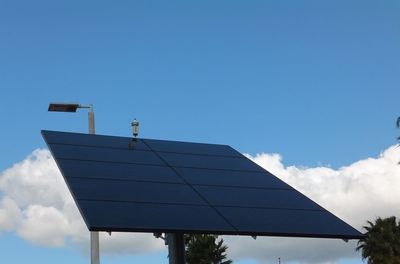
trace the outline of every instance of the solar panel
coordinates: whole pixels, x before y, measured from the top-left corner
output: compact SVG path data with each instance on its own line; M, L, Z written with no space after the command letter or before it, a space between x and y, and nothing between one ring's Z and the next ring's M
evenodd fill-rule
M296 190L227 145L206 144L147 139L138 139L134 142L132 138L49 131L42 131L43 136L52 153L82 215L90 231L167 232L202 233L244 235L254 235L340 238L347 239L360 239L362 234Z

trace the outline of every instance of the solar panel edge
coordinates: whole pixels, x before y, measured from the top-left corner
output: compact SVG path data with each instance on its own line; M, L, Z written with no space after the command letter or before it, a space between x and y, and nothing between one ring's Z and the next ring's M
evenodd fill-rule
M127 232L150 233L158 232L163 233L173 233L196 234L211 234L218 235L241 236L247 236L258 237L256 236L265 237L284 237L307 238L314 238L331 239L354 240L358 240L366 237L363 233L350 235L346 234L341 235L323 234L319 234L297 233L298 234L291 233L269 232L245 232L225 231L221 231L205 229L198 230L188 229L172 229L158 228L160 229L152 228L115 228L111 229L106 227L94 226L89 229L91 231L118 232Z
M236 157L240 158L242 157L241 153L237 151L228 145L224 144L215 144L196 142L190 142L178 141L166 140L146 138L139 138L138 141L145 141L149 142L153 141L164 142L170 142L182 144L191 144L201 146L212 146L225 147L230 149L235 155L210 154L194 153L174 151L158 150L153 150L153 151L169 153L173 153L191 155L204 155L228 157ZM102 137L105 139L109 139L118 138L126 140L133 140L133 138L122 136L115 136L99 134L94 134L92 135L84 133L66 132L62 131L46 130L41 130L42 135L47 136L47 143L52 144L61 144L72 145L67 143L62 143L59 141L54 141L50 139L52 135L50 134L57 134L66 136L71 135L78 135L86 137L94 136L97 137ZM90 146L92 145L80 144L75 144L78 146ZM99 146L101 147L110 148L110 146ZM98 145L94 147L99 147ZM143 148L139 150L144 150ZM120 147L115 147L118 148Z
M52 151L51 145L52 144L47 141L46 134L46 133L50 131L45 130L41 130L42 137L43 137L55 162L57 166L68 189L74 201L74 202L78 209L80 214L82 217L89 231L90 222L89 224L89 222L82 210L77 202L77 198L72 191L65 177L58 161L55 157Z

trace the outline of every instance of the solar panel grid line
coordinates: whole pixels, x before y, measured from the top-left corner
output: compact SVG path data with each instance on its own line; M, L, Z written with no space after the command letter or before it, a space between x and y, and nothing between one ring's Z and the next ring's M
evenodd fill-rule
M82 201L100 202L119 203L136 204L140 204L159 205L180 205L184 206L203 207L207 207L209 206L204 204L190 203L170 202L162 202L138 201L131 200L129 201L125 200L121 200L101 199L90 199L80 198L77 200ZM269 209L274 209L272 208L266 208Z
M163 167L167 167L161 164L154 164L139 162L134 162L116 161L108 161L92 159L86 159L68 158L58 158L61 160L82 161L92 162L105 163L122 164L126 164L141 165L145 165Z
M98 177L89 177L91 178L85 177L75 176L71 176L68 178L75 179L84 179L103 180L116 181L137 182L159 183L168 184L176 184L178 183L167 181L162 181L146 180L126 179L113 178L113 179ZM253 189L258 190L256 189L263 190L275 190L290 191L294 191L293 189L287 188L257 187L246 186L226 185L205 184L192 184L190 185L196 186L217 187L225 187L232 188L232 187L240 189Z
M247 189L253 189L258 190L256 189L263 190L276 190L289 191L293 191L293 189L289 188L268 187L262 187L246 186L228 185L207 184L195 184L191 183L191 185L195 186L199 186L216 187L225 187L230 188Z
M185 203L196 204L204 204L204 202L199 196L194 193L190 187L183 183L161 183L139 182L117 181L108 180L80 179L70 179L69 183L72 189L80 199L101 200L111 200L125 202L158 202L163 203L167 201L174 203L187 204ZM153 190L159 190L156 194L152 193ZM87 192L90 188L91 192Z
M251 209L261 209L276 210L280 210L299 211L318 211L322 212L324 211L320 209L316 209L298 208L292 208L286 207L288 208L279 207L275 207L257 206L241 206L229 205L217 204L212 205L215 207L222 208L232 208Z
M86 159L68 158L59 158L59 160L63 160L80 161L96 162L101 163L105 163L124 164L145 165L163 167L185 168L190 169L209 170L227 171L238 172L254 172L263 173L259 171L247 170L232 169L216 168L206 168L202 167L182 166L167 166L159 164L154 164L138 162L131 162L111 161L106 161L90 159Z
M225 218L225 216L221 214L218 210L209 203L205 197L204 197L192 186L179 174L179 172L166 161L160 156L158 157L162 160L163 160L164 163L173 170L174 170L177 175L190 187L191 187L193 191L197 193L197 195L203 199L219 216L235 230L239 231L238 230L235 226L231 224L229 220ZM152 149L146 142L144 139L143 142L151 149ZM157 152L153 152L157 155L159 154Z
M147 183L154 183L171 184L180 184L182 183L178 183L167 181L163 181L145 180L125 179L119 179L117 178L113 179L97 177L93 177L89 178L85 177L75 177L73 176L68 178L73 179L86 179L101 180L114 181L129 182L133 182L142 183L140 182Z

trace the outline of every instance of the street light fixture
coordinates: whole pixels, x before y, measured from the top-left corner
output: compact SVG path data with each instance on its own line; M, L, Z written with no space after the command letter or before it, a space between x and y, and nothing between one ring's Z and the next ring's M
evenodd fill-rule
M95 134L95 126L93 106L92 104L86 105L82 105L75 103L50 103L48 109L48 111L57 112L75 112L80 108L84 108L89 109L88 112L88 133L91 134ZM94 231L90 232L91 252L91 264L99 264L100 262L99 249L99 233L97 232L92 232Z
M48 109L48 111L55 112L75 112L80 108L84 108L89 109L88 114L89 135L90 134L95 134L95 127L94 116L93 105L91 104L87 105L83 105L75 103L50 103Z
M49 106L48 111L65 112L76 112L77 108L79 108L80 105L79 104L69 103L50 103Z

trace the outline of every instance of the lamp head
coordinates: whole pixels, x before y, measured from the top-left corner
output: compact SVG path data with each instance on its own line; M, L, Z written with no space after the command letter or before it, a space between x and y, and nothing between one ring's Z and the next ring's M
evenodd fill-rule
M79 107L79 104L73 103L50 103L48 109L48 111L63 112L76 112Z

